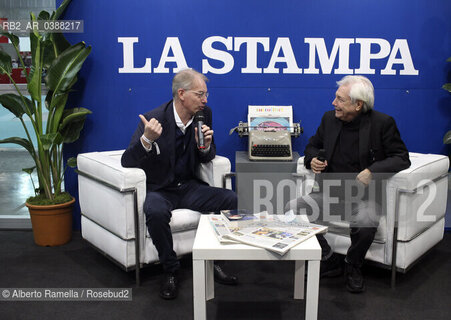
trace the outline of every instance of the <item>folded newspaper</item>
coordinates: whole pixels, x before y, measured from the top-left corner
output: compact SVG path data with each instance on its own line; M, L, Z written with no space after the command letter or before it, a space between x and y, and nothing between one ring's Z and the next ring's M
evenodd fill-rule
M283 255L293 247L315 235L315 234L327 232L327 227L320 225L310 223L302 216L292 214L278 215L269 215L265 212L255 214L256 219L252 222L247 222L243 225L231 225L227 218L223 215L210 215L209 220L220 243L242 243L270 250L279 254Z
M234 210L221 210L220 214L229 227L243 227L251 224L256 222L256 221L260 219L261 215L263 219L265 215L251 213L247 210L243 209L236 209Z

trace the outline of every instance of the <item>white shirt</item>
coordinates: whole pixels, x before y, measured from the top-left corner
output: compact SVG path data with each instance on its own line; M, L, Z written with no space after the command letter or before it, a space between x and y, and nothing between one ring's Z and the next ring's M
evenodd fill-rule
M181 130L183 134L185 134L187 127L193 122L194 118L194 116L188 121L186 125L184 125L176 110L175 106L175 102L173 102L173 109L174 117L177 127ZM155 142L152 143L148 149L141 140L141 143L144 149L148 152L150 152L152 149L152 145L155 144L157 149L157 154L159 154L159 151L158 144ZM208 152L210 148L209 146L207 149L201 149L201 152Z
M192 118L186 123L188 124L184 125L176 110L175 105L175 103L173 103L173 109L175 121L177 126L179 127L183 134L185 134L186 130L186 129L193 121L194 117L190 117Z

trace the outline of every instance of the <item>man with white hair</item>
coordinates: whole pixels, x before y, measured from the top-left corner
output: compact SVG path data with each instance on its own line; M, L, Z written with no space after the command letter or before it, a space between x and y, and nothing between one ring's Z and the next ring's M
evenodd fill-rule
M335 109L325 113L315 135L311 137L305 149L304 166L317 174L317 179L324 182L332 177L341 180L341 187L334 199L328 189L292 200L286 206L287 211L292 209L301 214L307 214L310 221L327 224L327 220L332 221L329 208L340 208L339 212L344 215L343 220L350 222L350 235L351 243L344 260L346 286L349 291L355 293L364 291L364 281L360 270L366 254L375 237L381 212L380 201L371 191L370 185L375 186L375 177L383 173L394 173L409 167L410 162L407 148L402 140L394 119L386 114L373 110L374 102L374 87L367 77L350 75L337 82L338 87L332 104ZM322 249L321 278L342 275L343 267L340 257L333 252L323 235L317 235ZM346 188L351 180L360 192L360 198L356 201L356 196Z

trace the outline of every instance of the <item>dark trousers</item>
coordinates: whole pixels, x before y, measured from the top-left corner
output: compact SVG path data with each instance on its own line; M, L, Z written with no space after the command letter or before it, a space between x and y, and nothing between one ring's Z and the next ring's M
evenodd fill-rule
M327 210L330 214L326 215L325 211L326 203L330 199L322 193L313 193L306 196L300 197L289 202L286 206L285 211L292 210L297 214L306 215L311 222L319 224L329 225L330 222L337 221L345 221L349 222L350 228L349 232L351 241L351 245L348 249L346 256L346 261L351 264L357 267L361 267L363 263L365 256L374 239L378 227L381 214L381 208L377 201L365 198L357 202L350 203L349 199L343 198L338 198L338 203L328 205L331 210ZM323 260L331 256L332 250L327 241L323 235L316 235L322 249L322 254Z
M364 261L365 256L374 239L377 228L373 227L363 227L358 228L350 228L351 245L348 249L346 256L345 261L357 267L361 267ZM322 256L326 257L331 256L332 250L324 236L320 233L317 237L319 243L322 249Z
M173 247L173 240L171 230L169 224L172 216L170 211L180 208L184 208L202 212L216 212L220 210L233 209L237 209L237 197L234 191L221 188L211 187L194 180L189 180L179 186L176 186L156 191L147 192L144 207L144 212L146 216L146 223L149 233L158 252L160 262L162 263L165 272L174 272L180 268L180 265Z

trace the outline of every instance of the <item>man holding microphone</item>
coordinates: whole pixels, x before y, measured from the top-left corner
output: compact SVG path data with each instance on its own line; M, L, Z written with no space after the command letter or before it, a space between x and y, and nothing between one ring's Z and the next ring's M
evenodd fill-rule
M165 273L165 278L161 287L160 296L165 299L174 299L177 295L177 271L181 267L173 248L173 241L170 227L171 211L178 208L185 208L197 211L208 212L237 208L237 197L233 191L221 188L211 187L197 178L195 172L199 164L211 161L217 155L213 137L211 109L206 105L208 94L206 83L208 79L202 74L192 69L187 69L181 71L174 76L172 83L173 100L166 103L144 114L139 116L141 120L134 134L128 147L122 157L121 162L124 167L139 167L145 171L147 179L147 191L144 209L148 231L156 248ZM224 273L220 266L215 263L215 280L224 284L237 284L237 279ZM201 133L196 126L195 114L200 111L204 114L197 117L204 124L199 126Z

